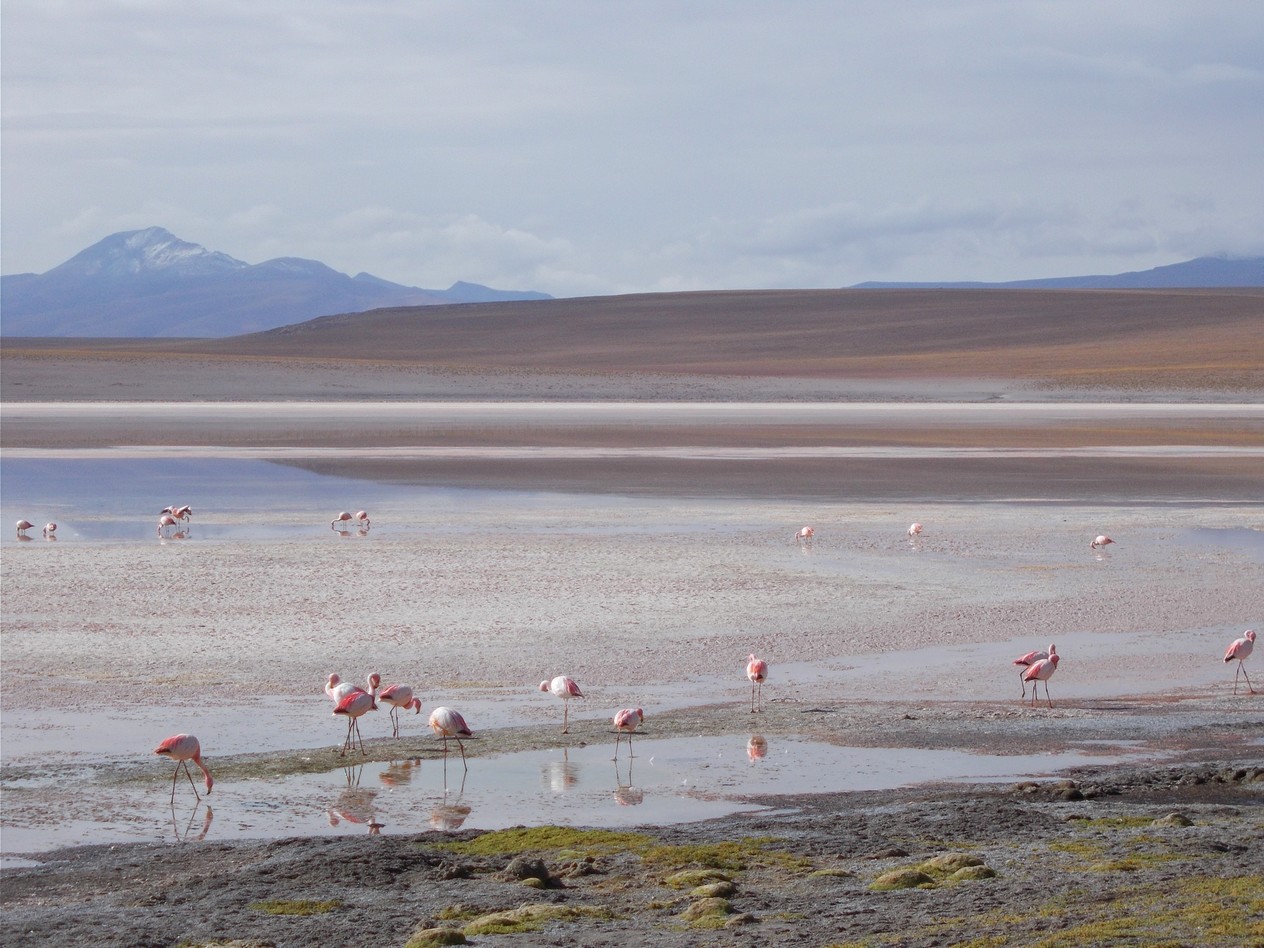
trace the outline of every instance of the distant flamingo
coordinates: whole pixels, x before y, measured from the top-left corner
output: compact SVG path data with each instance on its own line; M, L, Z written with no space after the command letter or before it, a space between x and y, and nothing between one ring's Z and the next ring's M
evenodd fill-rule
M751 707L751 713L756 713L756 696L758 688L758 702L759 710L762 710L762 683L766 680L768 672L768 665L766 661L758 659L753 653L749 655L746 671L746 675L752 684Z
M367 690L349 682L343 682L337 673L331 673L324 688L326 694L331 700L336 705L353 692ZM368 692L376 697L377 689L380 685L380 675L375 672L370 672L367 677Z
M748 740L747 748L748 760L752 763L765 758L768 752L768 742L762 735L754 734Z
M564 701L564 721L563 734L569 733L568 726L568 718L569 700L573 697L585 698L576 681L567 676L556 676L550 681L542 681L538 687L541 692L551 693Z
M201 799L192 780L187 764L190 759L201 769L204 774L207 795L211 792L214 782L210 771L201 758L200 742L195 736L182 733L166 738L152 752L177 762L173 772L171 800L173 804L176 778L182 767L198 799Z
M352 514L346 511L341 511L331 522L331 528L336 530L339 529L340 525L347 523L352 520Z
M811 526L803 526L795 535L796 541L801 543L810 542L814 537L814 528Z
M58 525L54 522L48 522L43 529L43 537L51 539L55 539L54 535Z
M1098 535L1090 544L1090 549L1104 549L1106 546L1115 542L1109 536L1103 535Z
M1034 650L1027 653L1014 660L1013 664L1020 666L1020 681L1023 690L1022 697L1025 698L1025 675L1028 667L1038 661L1046 659L1056 653L1056 646L1051 643L1047 650Z
M392 705L390 713L393 727L393 737L399 737L399 710L411 710L419 714L421 707L420 699L414 696L413 688L407 685L391 684L377 696L379 701Z
M1238 672L1246 679L1250 694L1256 694L1246 674L1243 662L1251 655L1256 638L1256 630L1247 630L1242 637L1235 640L1228 648L1223 659L1227 663L1237 659L1238 666L1235 672L1235 683L1234 694L1237 694Z
M348 727L347 736L339 756L345 756L346 752L355 746L353 742L353 732L363 755L367 756L358 727L358 718L369 711L378 709L373 695L360 689L356 689L341 700L334 709L333 715L346 715L348 719Z
M923 525L919 522L914 522L909 526L907 533L910 538L914 538L921 534L923 530Z
M643 721L644 715L642 708L635 709L622 709L613 716L613 725L616 735L615 759L617 760L619 745L623 734L627 734L629 741L629 756L633 756L632 749L632 734Z
M34 524L29 521L24 519L21 519L16 522L17 536L21 538L26 536L26 531L34 527Z
M360 510L354 515L353 519L358 522L361 527L368 527L370 524L370 519L368 514L365 510Z
M1048 658L1037 660L1023 673L1023 682L1033 682L1033 689L1032 708L1036 704L1039 682L1044 680L1046 687L1046 697L1049 707L1052 707L1047 681L1052 676L1060 659L1055 650Z
M455 739L458 744L464 765L465 758L461 737L472 737L472 732L459 712L445 707L436 707L429 716L429 724L433 732L444 741L444 749L445 759L448 752L448 739Z
M176 520L169 514L165 514L160 517L157 529L157 533L159 537L164 537L168 534L165 532L176 525Z

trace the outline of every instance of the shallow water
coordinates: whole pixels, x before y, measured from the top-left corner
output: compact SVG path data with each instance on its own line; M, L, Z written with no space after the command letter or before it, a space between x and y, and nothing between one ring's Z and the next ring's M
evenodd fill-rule
M272 838L289 836L415 833L431 830L488 829L547 824L609 828L683 823L761 808L743 798L750 795L876 790L945 781L983 781L1048 777L1078 764L1161 759L1162 755L1126 742L1108 745L1093 742L1056 754L1000 756L936 750L852 748L758 734L700 738L658 738L648 731L635 737L632 757L625 740L616 760L612 743L472 758L465 768L454 744L446 760L435 745L421 754L385 763L353 764L324 773L234 782L220 781L199 804L182 773L176 784L175 805L170 806L169 784L91 790L9 787L4 840L5 853L27 853L86 843L188 839ZM167 762L154 760L155 772L170 773Z

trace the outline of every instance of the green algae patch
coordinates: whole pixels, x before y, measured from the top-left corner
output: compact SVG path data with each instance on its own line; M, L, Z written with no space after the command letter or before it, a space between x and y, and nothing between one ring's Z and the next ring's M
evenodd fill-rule
M430 928L415 932L405 944L404 948L441 948L445 946L471 944L461 930L448 928Z
M527 827L486 832L468 841L438 843L435 848L472 856L518 855L538 851L563 851L573 858L627 851L639 852L653 845L653 841L643 834L600 830L585 830L555 826Z
M979 856L969 853L951 853L933 857L921 863L917 868L921 871L934 877L944 877L952 874L963 868L983 866L985 861Z
M733 914L732 904L725 898L713 897L701 899L692 903L685 911L681 913L680 918L692 927L706 929L723 927L727 922L729 916Z
M274 915L311 916L331 912L343 906L343 902L337 899L324 901L272 899L252 903L248 906L252 909Z
M731 877L726 873L717 869L692 869L675 872L664 879L664 884L669 887L678 889L691 888L715 882L732 882Z
M998 877L997 872L989 866L983 865L971 865L960 868L947 877L948 882L979 881Z
M918 888L934 888L936 883L933 877L917 868L903 868L889 871L879 876L871 883L869 888L874 891L889 891Z
M463 932L466 936L513 934L538 931L551 923L571 921L586 918L609 920L617 918L616 914L605 906L588 907L584 906L540 905L527 904L515 909L492 913L476 918L464 927Z
M736 887L732 881L719 881L695 887L689 894L690 898L728 898L736 893Z

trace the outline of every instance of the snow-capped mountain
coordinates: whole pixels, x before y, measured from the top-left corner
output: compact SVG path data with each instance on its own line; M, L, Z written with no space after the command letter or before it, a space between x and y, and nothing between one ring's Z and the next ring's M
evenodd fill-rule
M351 278L315 260L285 257L253 265L179 238L159 226L142 230L113 234L43 274L5 275L0 282L0 332L7 336L150 337L220 337L270 329L322 316L388 307L551 298L541 293L496 290L460 281L448 290L431 290L400 285L363 273Z

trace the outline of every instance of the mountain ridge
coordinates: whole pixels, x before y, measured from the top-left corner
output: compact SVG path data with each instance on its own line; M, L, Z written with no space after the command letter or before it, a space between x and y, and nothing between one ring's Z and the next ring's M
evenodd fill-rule
M0 280L3 303L0 331L4 336L173 337L223 337L261 331L326 315L387 307L552 298L547 294L527 291L499 290L458 280L447 291L405 286L365 273L347 276L318 261L295 257L279 257L253 265L184 240L159 226L109 235L46 273L5 275Z

